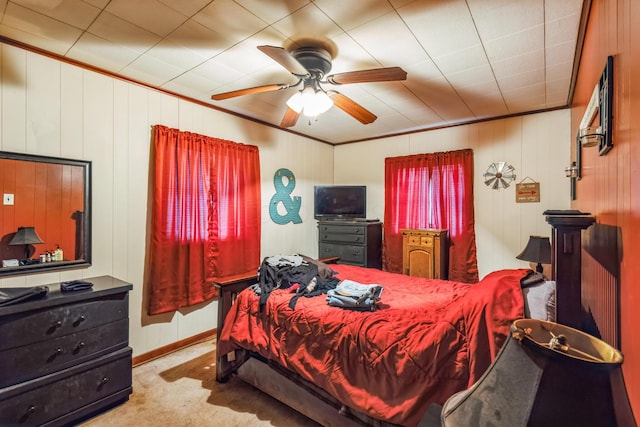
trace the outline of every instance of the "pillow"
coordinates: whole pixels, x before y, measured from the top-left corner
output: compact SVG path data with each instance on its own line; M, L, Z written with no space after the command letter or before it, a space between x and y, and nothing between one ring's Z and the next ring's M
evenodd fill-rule
M555 297L556 285L556 281L542 281L523 288L522 290L524 298L525 308L525 317L533 319L556 322L556 302Z

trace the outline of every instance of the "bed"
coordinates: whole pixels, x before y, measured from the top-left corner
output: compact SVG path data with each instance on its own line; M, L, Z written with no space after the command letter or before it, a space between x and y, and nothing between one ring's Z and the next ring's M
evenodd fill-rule
M444 403L451 395L472 385L490 365L508 336L510 323L525 316L525 300L521 284L533 272L525 269L508 269L491 273L475 284L423 279L342 264L331 265L339 279L349 279L361 283L379 283L384 287L377 311L365 312L329 307L324 297L299 298L294 310L288 306L293 294L286 288L272 291L263 309L259 309L259 297L251 290L241 290L255 282L255 276L238 277L218 284L220 291L216 379L224 382L232 375L236 375L324 425L416 426L428 415L430 408ZM566 319L576 308L557 306L557 316ZM564 277L565 260L553 265L557 277Z

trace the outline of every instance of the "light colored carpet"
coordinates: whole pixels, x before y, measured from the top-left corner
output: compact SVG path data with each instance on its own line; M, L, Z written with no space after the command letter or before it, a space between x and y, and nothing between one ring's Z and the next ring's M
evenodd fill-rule
M129 401L83 423L82 427L155 426L200 426L243 427L247 426L318 427L316 423L235 377L227 383L223 384L215 382L215 341L209 340L186 348L133 368L133 391Z

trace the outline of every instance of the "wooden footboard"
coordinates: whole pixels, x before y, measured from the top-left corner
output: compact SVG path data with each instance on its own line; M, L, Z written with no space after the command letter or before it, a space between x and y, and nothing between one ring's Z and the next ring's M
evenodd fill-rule
M218 302L217 335L217 343L219 341L225 319L233 304L239 292L257 282L257 274L249 274L242 276L235 276L222 281L215 282L214 284L218 289L219 293ZM230 376L247 358L247 352L243 350L236 350L227 354L220 354L216 351L216 380L219 382L226 382Z

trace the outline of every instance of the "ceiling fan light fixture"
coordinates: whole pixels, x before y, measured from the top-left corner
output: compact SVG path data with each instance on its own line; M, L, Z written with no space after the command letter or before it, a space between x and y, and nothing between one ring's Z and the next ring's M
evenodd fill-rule
M287 102L288 107L295 111L297 113L301 113L307 117L315 117L329 110L333 104L333 102L327 94L320 90L315 90L311 86L307 86L301 91L295 93Z

